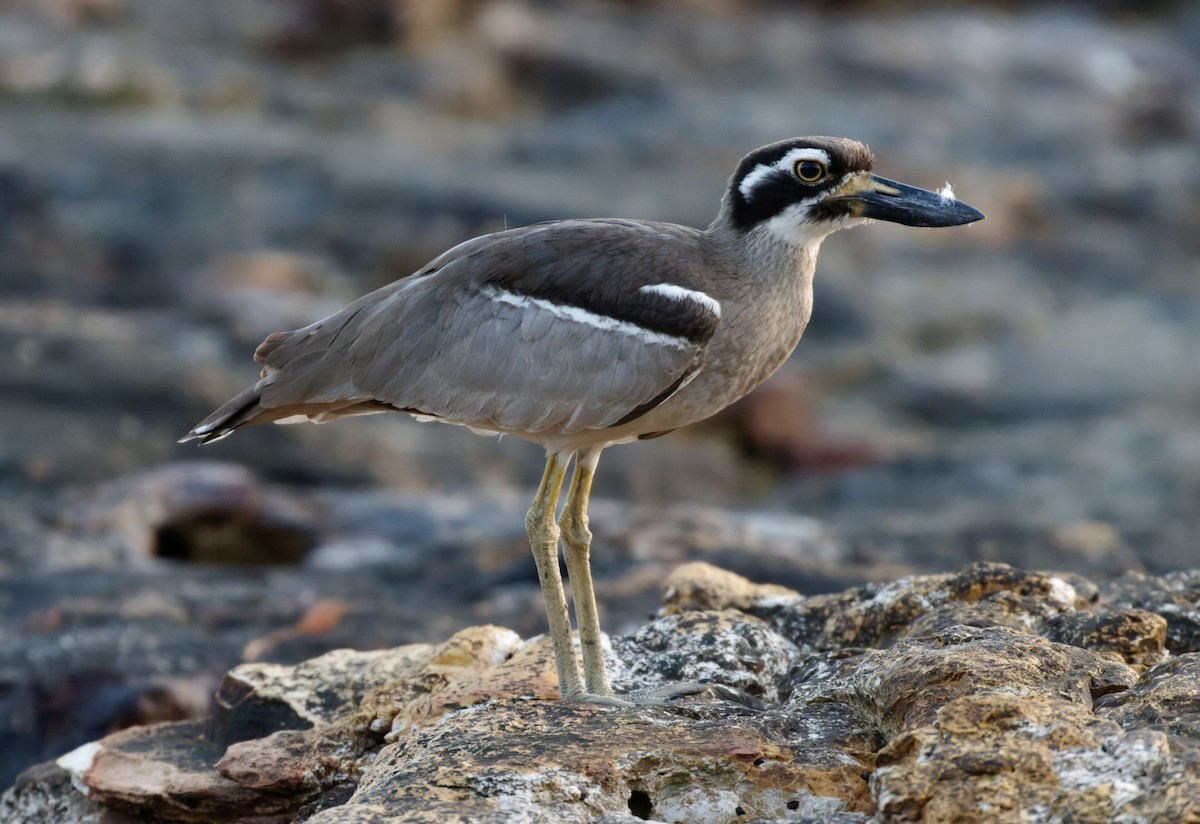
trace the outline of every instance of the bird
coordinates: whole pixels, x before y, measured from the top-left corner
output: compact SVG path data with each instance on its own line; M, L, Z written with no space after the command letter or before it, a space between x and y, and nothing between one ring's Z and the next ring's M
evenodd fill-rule
M324 421L386 411L465 426L482 434L511 434L544 447L547 461L525 523L545 602L561 700L625 705L638 703L638 695L615 696L608 677L590 569L589 495L600 454L609 445L654 438L706 418L744 396L776 371L795 349L812 311L815 262L821 242L834 231L877 220L918 227L962 226L985 217L944 188L936 193L874 175L875 157L866 145L850 138L794 137L754 149L737 164L711 224L703 230L670 223L616 218L555 220L483 235L454 246L412 274L365 295L340 311L297 330L271 333L253 354L262 367L260 379L212 413L180 439L212 442L245 425ZM560 538L572 589L582 665L581 676L559 562Z

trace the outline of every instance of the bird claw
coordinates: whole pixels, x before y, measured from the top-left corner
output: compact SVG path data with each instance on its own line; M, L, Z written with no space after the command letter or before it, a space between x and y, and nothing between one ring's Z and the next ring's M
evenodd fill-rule
M671 683L619 695L605 696L586 692L568 697L570 701L623 708L634 707L649 707L666 706L682 698L699 694L708 689L710 685L708 682L695 681L691 682Z

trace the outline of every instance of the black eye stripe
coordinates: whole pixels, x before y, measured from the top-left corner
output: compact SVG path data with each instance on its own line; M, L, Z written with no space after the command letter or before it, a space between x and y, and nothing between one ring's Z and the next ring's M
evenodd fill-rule
M795 203L817 197L822 193L837 186L838 178L828 175L815 183L802 183L791 173L778 169L772 174L759 178L745 198L737 191L733 204L733 221L740 229L747 231L755 225L770 219Z

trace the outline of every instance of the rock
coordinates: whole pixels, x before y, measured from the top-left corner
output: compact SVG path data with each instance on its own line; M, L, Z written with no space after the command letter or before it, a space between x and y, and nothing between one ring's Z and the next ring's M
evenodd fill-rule
M1159 614L1143 610L1110 609L1099 614L1071 613L1055 616L1046 622L1045 631L1049 639L1093 650L1112 660L1120 661L1140 671L1164 661L1168 620Z
M1137 677L1128 667L1108 661L1089 651L1052 642L1006 627L980 628L956 626L929 636L905 640L883 652L868 654L860 663L851 681L857 693L880 712L884 731L889 734L933 723L939 708L959 696L1004 692L1009 695L1032 697L1044 695L1090 707L1095 697L1129 687Z
M1182 571L1162 576L1133 574L1105 583L1101 590L1102 598L1116 607L1137 609L1144 608L1156 613L1167 621L1165 646L1176 654L1200 651L1200 575L1195 571Z
M888 646L902 639L928 634L957 624L996 625L1028 630L1038 628L1043 620L1081 606L1077 591L1061 577L1021 571L1003 564L978 563L947 575L913 576L883 586L871 585L838 594L808 598L768 598L750 606L748 611L766 619L784 635L805 649L833 649L849 646Z
M8 577L0 581L10 642L0 649L0 732L11 745L0 753L0 774L6 783L30 765L131 725L207 714L213 689L229 668L242 661L289 665L347 645L373 650L418 642L440 642L473 621L502 624L525 636L541 629L545 615L523 525L527 496L507 490L438 494L290 489L267 481L235 464L189 461L60 495L57 507L28 506L29 498L6 498L0 507L17 517L0 519L0 535L28 549L28 558L8 557ZM764 513L739 515L692 506L633 508L597 497L593 506L595 578L606 627L626 632L655 607L663 569L699 557L736 564L735 570L758 574L770 569L783 580L817 586L824 580L842 584L843 548L821 523L810 518ZM534 692L552 693L552 669L547 682Z
M663 597L662 614L671 615L702 610L716 610L733 609L748 612L756 604L772 599L776 599L794 602L800 599L798 593L785 587L772 584L755 584L745 578L705 562L694 562L678 566L663 584Z
M1086 706L1049 697L1014 696L996 693L961 697L941 706L929 722L895 738L879 753L871 783L880 819L981 822L1020 818L1044 821L1081 820L1112 821L1127 815L1135 820L1186 820L1199 812L1195 799L1197 779L1186 776L1184 765L1169 755L1163 734L1125 735L1116 724L1096 717Z
M629 813L671 821L734 820L740 807L748 816L784 816L790 801L800 800L812 812L840 810L840 801L814 798L811 788L820 789L823 776L794 762L787 748L771 740L757 719L736 716L695 722L666 710L632 711L523 700L505 700L479 705L455 714L435 726L422 728L381 752L345 808L329 809L313 820L327 823L370 819L368 813L383 814L379 820L443 821L457 816L474 821L595 821L605 814Z
M116 811L131 810L162 820L188 820L201 810L205 816L231 819L242 816L263 816L277 814L288 810L289 800L225 778L212 768L225 746L210 720L134 728L116 733L102 740L77 778L86 786L88 798Z
M777 687L798 650L764 622L730 610L718 612L700 611L665 617L617 640L614 644L614 656L624 667L615 678L614 689L634 691L672 683L702 682L718 683L748 695L762 698L772 703L779 701ZM720 644L710 643L711 638L721 638Z
M499 627L477 627L464 630L442 645L433 647L404 673L394 678L365 698L352 722L358 730L386 734L394 739L407 730L430 723L451 711L502 696L519 695L550 696L555 689L552 651L543 643L523 644L515 633Z
M112 818L99 803L89 799L72 784L74 773L56 762L49 762L31 768L19 775L12 788L0 798L0 819L11 824L39 824L43 822L70 822L74 824L103 824L105 817ZM82 754L90 760L91 746ZM62 759L69 759L70 753Z
M1097 703L1096 710L1101 716L1114 720L1127 730L1142 728L1164 730L1172 736L1172 745L1190 750L1193 758L1200 757L1200 654L1188 653L1148 670L1127 690L1104 696Z
M666 822L933 820L1193 820L1200 815L1200 728L1195 697L1200 658L1192 652L1160 662L1165 621L1152 612L1116 608L1077 595L1096 586L990 564L809 598L693 564L672 582L670 613L610 643L609 663L620 690L704 677L712 683L707 693L652 708L565 704L555 700L553 656L545 636L525 641L502 627L470 627L441 644L419 644L367 653L340 651L294 665L245 664L228 673L212 718L141 727L112 734L47 767L28 772L0 801L0 821L29 823L48 810L71 810L83 822L111 813L165 821L306 820L328 824L395 821ZM907 631L890 631L903 615L913 622ZM811 632L816 615L823 615L826 631Z
M245 467L214 462L170 465L103 486L69 515L71 530L84 534L99 534L121 542L128 557L153 556L201 564L247 565L283 565L299 563L311 548L314 540L310 516L293 499L272 493Z

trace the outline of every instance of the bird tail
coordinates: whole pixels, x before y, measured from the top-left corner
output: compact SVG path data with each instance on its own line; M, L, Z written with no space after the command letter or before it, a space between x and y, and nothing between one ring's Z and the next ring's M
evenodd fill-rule
M256 385L248 388L231 399L190 430L179 442L183 443L192 440L199 439L201 444L209 443L225 437L241 426L253 423L265 411L261 403L261 389Z

